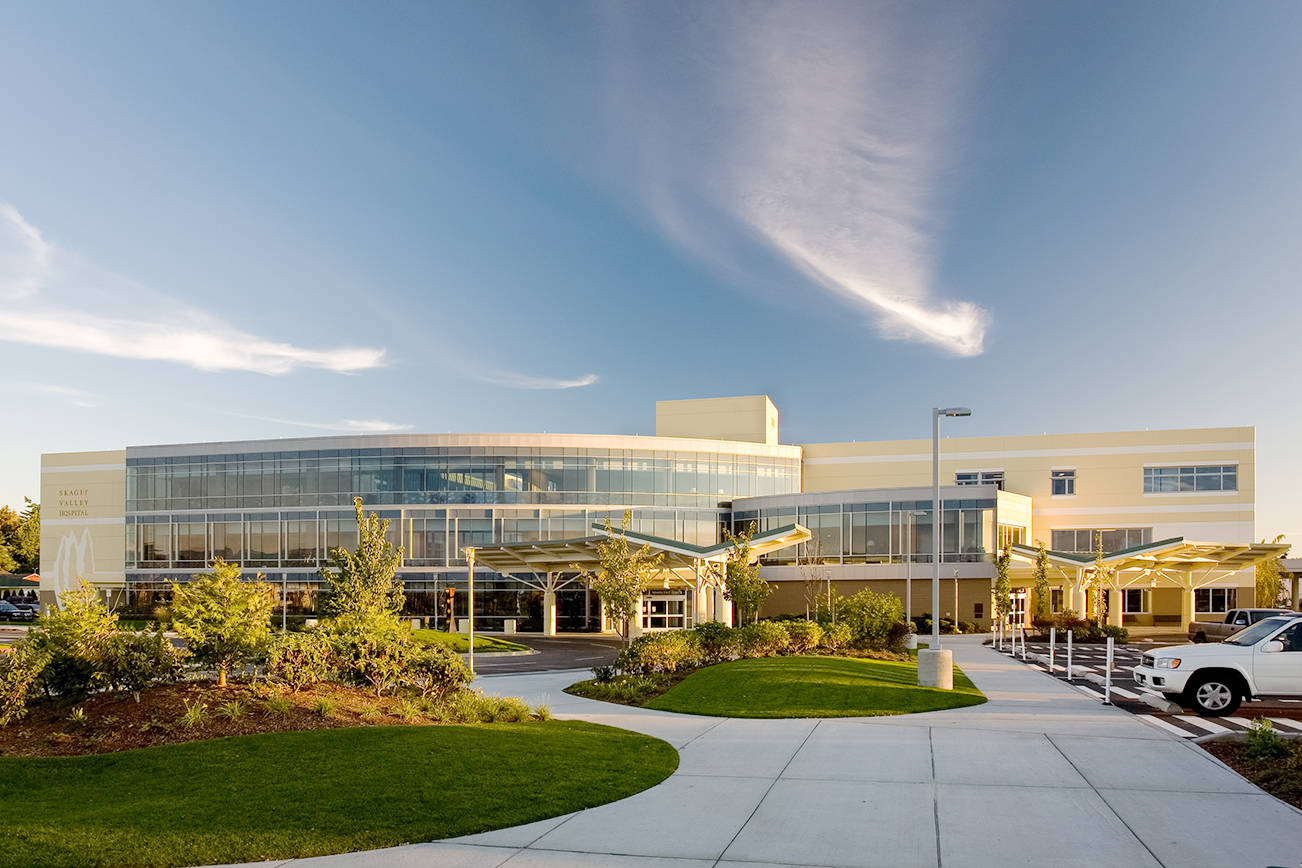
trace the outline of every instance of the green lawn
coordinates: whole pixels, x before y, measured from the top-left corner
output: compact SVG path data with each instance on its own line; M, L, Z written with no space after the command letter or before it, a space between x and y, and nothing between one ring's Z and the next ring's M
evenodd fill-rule
M668 743L632 732L575 721L465 726L391 726L276 733L210 740L87 757L26 759L0 757L0 802L6 805L0 866L172 866L277 859L344 852L455 836L530 822L623 798L660 782L677 767L677 754Z
M798 656L739 660L700 669L658 697L646 703L645 707L677 712L717 716L763 718L891 715L953 708L983 703L987 700L965 675L955 667L953 691L917 687L917 663L837 657Z
M427 644L441 644L457 652L466 653L469 649L468 636L427 629L417 629L412 632L416 639ZM527 646L495 637L475 635L475 652L517 652L530 650Z

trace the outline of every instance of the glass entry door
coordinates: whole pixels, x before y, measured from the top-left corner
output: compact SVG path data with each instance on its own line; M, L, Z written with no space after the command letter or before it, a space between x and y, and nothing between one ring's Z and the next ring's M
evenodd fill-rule
M644 595L642 602L642 630L647 631L672 630L687 628L691 626L688 614L688 593L668 594Z

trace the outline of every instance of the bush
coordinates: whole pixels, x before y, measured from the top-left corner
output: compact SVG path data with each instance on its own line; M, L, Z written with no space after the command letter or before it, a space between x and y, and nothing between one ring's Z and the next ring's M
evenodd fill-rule
M1113 638L1115 642L1124 643L1128 641L1129 635L1128 630L1120 626L1105 624L1100 628L1101 638Z
M977 623L969 621L959 621L958 624L960 631L965 634L974 634L982 631Z
M615 679L618 671L615 665L596 665L591 668L595 682L603 684L609 683Z
M706 622L697 625L694 629L698 648L703 662L716 663L732 659L737 653L737 636L733 628L718 622Z
M913 626L910 622L900 621L890 626L885 644L887 650L897 653L907 653L906 641L908 636L913 635Z
M217 670L219 686L226 686L229 669L242 666L247 658L261 650L271 635L269 618L274 603L271 586L262 581L246 582L240 580L241 567L215 558L208 573L200 573L184 585L172 584L171 618L173 629L186 641L188 650L195 659Z
M266 658L266 671L268 676L283 682L296 692L325 680L330 676L334 663L334 656L330 641L323 634L315 632L291 633L275 635L269 643Z
M37 650L27 643L19 643L11 652L0 654L0 727L25 716L30 698L37 690L49 657L45 652Z
M809 620L802 619L785 622L784 626L788 634L790 652L794 654L802 654L814 650L818 645L823 636L823 628L815 622Z
M413 650L412 642L398 630L370 633L348 632L333 636L331 642L340 677L348 683L373 689L377 696L387 691L394 691L400 685Z
M83 580L78 589L62 593L60 608L52 608L29 630L26 642L36 652L49 658L41 673L40 685L48 694L77 700L108 684L107 657L117 624L117 616L108 611L96 590Z
M824 628L820 643L820 647L833 652L845 649L854 638L852 628L843 622L829 625Z
M621 667L624 671L645 674L660 672L673 672L696 663L699 657L694 634L684 631L673 631L639 636L620 654L624 659Z
M156 683L165 683L179 680L182 671L184 652L174 646L160 629L150 633L117 632L111 636L105 650L104 670L107 678L114 687L131 692L138 703L143 690Z
M770 657L781 653L789 646L789 637L786 629L780 624L769 621L761 621L738 628L736 632L741 656L747 658Z
M400 676L401 683L416 690L424 697L438 699L458 690L473 679L473 674L458 654L441 645L423 645L412 648L406 657L404 670Z
M1276 733L1270 720L1263 718L1259 718L1253 721L1246 738L1246 752L1250 760L1261 762L1279 760L1289 753L1289 747L1286 741Z
M903 606L898 597L890 593L878 593L865 589L845 599L841 604L841 621L850 627L856 644L880 647L885 646L889 639L893 625L904 620Z

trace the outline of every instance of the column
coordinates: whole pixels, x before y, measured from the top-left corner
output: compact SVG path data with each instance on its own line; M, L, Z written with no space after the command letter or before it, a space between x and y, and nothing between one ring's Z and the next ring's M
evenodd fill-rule
M1184 581L1181 587L1181 619L1180 630L1184 631L1188 629L1189 624L1195 620L1194 589L1193 591L1190 573L1186 572L1184 576Z
M1291 607L1294 611L1298 611L1302 610L1300 595L1302 591L1302 573L1294 573L1292 576L1292 600Z
M544 591L542 605L543 636L556 636L556 593L551 589L552 581L552 575L547 575L547 587Z
M628 638L631 640L641 635L643 631L642 626L642 607L641 598L640 596L633 615L630 619L628 626Z
M724 588L719 586L714 589L715 606L714 619L726 625L732 626L733 612L732 602L724 597Z
M1123 600L1124 592L1118 588L1109 589L1108 624L1119 627L1123 626Z

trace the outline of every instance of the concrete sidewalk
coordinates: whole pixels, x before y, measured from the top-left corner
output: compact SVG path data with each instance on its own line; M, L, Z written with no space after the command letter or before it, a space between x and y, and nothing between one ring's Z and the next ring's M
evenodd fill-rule
M1292 866L1302 860L1302 813L1266 795L1198 749L981 646L976 636L950 640L957 662L991 700L983 706L899 717L816 720L755 720L709 718L627 708L570 697L560 691L583 673L557 672L483 678L478 687L549 704L556 715L619 726L665 739L681 751L680 769L662 784L622 801L534 824L446 841L282 863L298 866L570 866L574 865L683 866L1008 866Z

